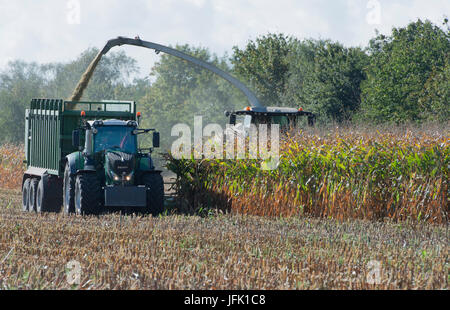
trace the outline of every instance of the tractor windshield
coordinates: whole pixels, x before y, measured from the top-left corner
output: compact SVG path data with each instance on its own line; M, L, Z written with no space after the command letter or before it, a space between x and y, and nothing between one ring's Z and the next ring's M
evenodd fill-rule
M127 153L136 153L136 135L133 134L134 127L122 126L102 126L97 128L98 132L94 137L94 152L97 152L109 149L115 149L120 150Z

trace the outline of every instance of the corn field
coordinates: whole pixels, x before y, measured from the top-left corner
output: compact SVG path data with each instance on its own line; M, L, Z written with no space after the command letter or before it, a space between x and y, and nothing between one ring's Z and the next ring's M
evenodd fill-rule
M449 158L450 154L448 131L441 131L410 129L359 130L352 128L345 128L326 132L303 131L285 136L280 144L280 157L278 169L272 170L262 170L260 160L213 160L175 159L168 153L168 168L178 174L177 184L180 194L179 207L197 212L214 208L229 212L266 216L310 216L326 218L330 217L341 220L351 218L376 220L383 219L423 221L433 223L448 223L449 192L448 183Z
M23 145L18 145L6 144L4 145L0 145L0 188L14 189L21 188L24 169L24 158Z

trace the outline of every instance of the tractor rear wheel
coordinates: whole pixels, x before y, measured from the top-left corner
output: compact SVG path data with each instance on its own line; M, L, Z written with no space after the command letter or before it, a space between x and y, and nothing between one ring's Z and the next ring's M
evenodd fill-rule
M28 198L28 205L29 203L28 211L31 212L35 212L37 211L36 204L36 194L39 181L37 178L31 178L30 183L29 193Z
M95 173L82 173L77 175L75 183L74 197L75 207L75 212L80 215L85 215L98 214L100 210L101 206L101 195L102 189L99 181Z
M64 213L67 214L75 213L74 197L75 179L74 177L70 176L70 168L69 164L66 164L64 175L63 184L63 205Z
M27 212L28 212L29 206L29 200L30 182L30 178L28 178L24 181L22 191L22 211Z
M143 183L147 188L147 204L146 208L144 212L146 214L152 214L154 217L162 213L164 208L164 184L162 176L158 173L148 173L143 175L142 179Z

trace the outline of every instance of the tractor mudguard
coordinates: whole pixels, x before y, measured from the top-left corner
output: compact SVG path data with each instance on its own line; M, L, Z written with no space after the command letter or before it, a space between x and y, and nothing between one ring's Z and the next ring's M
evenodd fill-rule
M147 172L154 171L155 167L154 166L153 161L151 157L141 157L139 160L139 165L138 167L139 171L143 172Z
M92 173L96 173L97 171L94 169L80 169L76 171L76 174L83 173L88 173L88 172Z
M82 152L75 152L66 156L66 161L69 165L70 169L70 174L71 176L75 176L80 170L83 170L84 163L84 159L81 153Z

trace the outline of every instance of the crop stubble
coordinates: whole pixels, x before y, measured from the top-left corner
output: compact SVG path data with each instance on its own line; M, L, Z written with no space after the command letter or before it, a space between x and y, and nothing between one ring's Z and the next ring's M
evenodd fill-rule
M17 191L2 190L0 196L1 202L10 201L10 208L0 208L0 263L0 287L8 289L60 289L64 288L103 289L324 289L448 289L448 226L354 220L342 222L333 220L308 218L272 219L261 217L230 215L219 215L207 217L173 215L158 218L148 217L122 216L115 214L94 217L64 216L60 214L39 215L20 212L20 197ZM81 285L70 285L66 280L66 263L76 259L81 265ZM371 271L368 262L374 260L380 263L380 282L374 285L367 281L367 274Z

